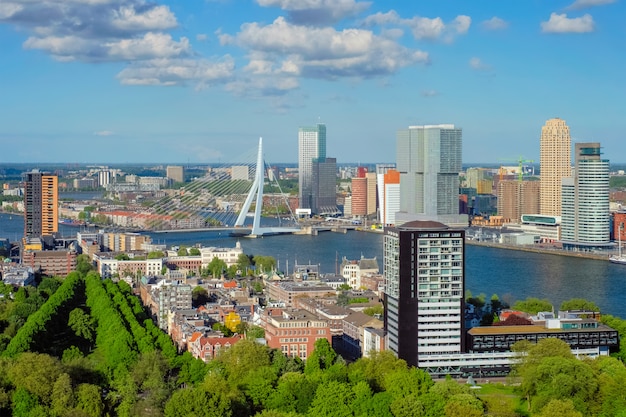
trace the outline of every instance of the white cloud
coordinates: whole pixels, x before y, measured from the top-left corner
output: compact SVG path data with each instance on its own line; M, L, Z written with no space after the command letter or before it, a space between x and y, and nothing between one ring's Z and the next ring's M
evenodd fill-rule
M256 0L259 5L265 7L278 7L288 12L288 20L293 23L307 25L326 25L335 23L347 17L353 17L366 10L370 7L371 2L357 2L353 0Z
M587 8L615 3L617 0L575 0L572 4L567 7L566 6L566 10L577 10Z
M30 37L24 42L23 47L26 49L37 49L42 50L50 54L56 59L60 61L73 61L78 59L89 60L95 60L105 55L105 48L93 41L75 36L49 36L44 38Z
M79 60L91 62L106 61L129 61L167 57L172 57L188 55L191 49L187 38L183 38L178 42L173 40L169 34L148 32L141 38L122 39L109 42L105 42L89 39L85 39L75 36L51 36L42 38L30 37L24 43L25 49L40 49L50 54L56 59L62 61L70 61Z
M463 35L467 33L471 25L471 18L468 16L460 15L447 24L439 17L431 18L416 16L409 19L400 17L396 11L392 10L385 13L377 13L369 16L362 21L365 27L378 26L404 26L410 28L415 39L420 40L424 39L429 40L435 40L442 39L447 42L452 41L456 35Z
M196 36L196 40L199 41L204 41L208 40L208 35L206 34L197 34Z
M464 15L458 15L453 21L450 25L453 30L457 33L460 34L466 34L468 31L471 25L471 17Z
M129 60L131 61L144 59L163 58L182 56L187 55L191 49L188 39L183 36L179 42L174 41L170 34L156 33L148 32L142 38L130 39L124 39L119 41L106 44L108 49L107 54L107 58L111 60Z
M413 36L417 39L435 39L439 38L445 27L445 25L440 17L432 19L421 17L414 17L411 21L410 26L412 30Z
M487 30L500 30L505 29L507 28L509 24L504 20L498 17L495 16L490 19L481 22L481 27L482 27Z
M491 66L488 65L484 63L481 59L476 57L472 57L469 61L469 65L472 69L482 71L487 71L491 69Z
M92 135L105 137L114 135L114 132L107 130L104 130L100 131L96 131L92 133L94 134Z
M12 2L9 2L5 3L0 3L0 20L8 19L23 9L23 6L17 3Z
M201 59L169 59L165 58L134 62L116 76L122 84L131 85L184 85L190 83L202 86L214 84L223 84L229 81L233 75L234 69L234 62L231 57L226 57L217 63Z
M541 23L542 32L547 33L584 33L593 32L594 28L594 22L591 15L587 14L581 17L573 18L568 18L566 14L551 13L549 21Z
M329 27L321 28L292 25L280 16L271 25L261 26L255 22L242 25L241 32L235 36L221 35L220 40L224 43L235 43L253 52L256 59L261 57L267 62L255 63L251 66L255 71L272 72L277 73L277 68L289 68L291 73L299 73L306 77L334 79L342 76L356 77L366 77L390 74L403 67L417 63L427 64L429 60L428 53L421 51L408 49L391 40L374 35L371 31L358 29L347 29L339 31Z
M136 8L132 6L123 6L113 12L113 18L111 22L112 26L121 30L128 31L150 31L171 29L177 27L177 21L175 17L167 6L157 6L147 10L138 12Z

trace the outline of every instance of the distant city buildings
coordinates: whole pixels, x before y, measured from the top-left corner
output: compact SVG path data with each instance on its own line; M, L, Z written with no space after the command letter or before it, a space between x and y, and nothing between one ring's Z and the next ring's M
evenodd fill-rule
M35 170L24 174L24 237L39 237L47 235L52 235L58 232L59 211L58 190L58 177L55 175Z
M520 223L523 214L537 214L540 209L539 199L540 189L540 185L539 181L502 180L498 182L497 207L498 214L513 223Z
M180 183L184 182L184 167L182 166L167 166L166 169L166 177L170 179L174 182Z
M462 169L462 130L451 124L413 126L397 132L396 162L400 177L400 213L396 213L396 223L400 223L414 220L431 220L457 226L468 226L468 216L459 214L459 174Z
M250 179L249 167L246 165L238 165L236 166L232 166L231 169L231 180L238 180L249 181Z
M561 239L565 249L588 251L607 248L610 244L609 182L609 160L601 158L601 148L599 143L575 143L575 167L573 176L562 180L562 217Z
M540 214L547 215L561 216L562 182L563 178L571 177L571 144L570 131L564 120L557 118L547 120L541 131L540 148Z

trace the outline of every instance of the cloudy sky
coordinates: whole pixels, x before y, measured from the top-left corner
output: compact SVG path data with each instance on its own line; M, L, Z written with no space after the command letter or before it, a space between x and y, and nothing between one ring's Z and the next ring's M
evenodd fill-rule
M410 125L452 123L463 128L464 162L497 162L504 159L539 159L539 134L546 119L559 116L567 121L574 141L600 141L606 157L613 162L626 162L626 8L623 0L478 0L365 1L351 0L159 0L155 3L142 0L0 0L0 145L0 162L126 162L215 163L236 161L262 137L268 163L297 162L297 127L326 123L328 155L336 157L339 162L394 162L396 131Z

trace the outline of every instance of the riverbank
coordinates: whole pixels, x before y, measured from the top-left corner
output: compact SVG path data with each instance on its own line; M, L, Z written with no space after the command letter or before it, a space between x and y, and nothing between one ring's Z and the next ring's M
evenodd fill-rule
M489 242L483 242L472 240L466 240L467 245L483 246L500 249L520 251L559 256L566 256L570 257L590 259L608 261L609 254L603 254L567 251L556 248L551 248L515 245L511 245Z

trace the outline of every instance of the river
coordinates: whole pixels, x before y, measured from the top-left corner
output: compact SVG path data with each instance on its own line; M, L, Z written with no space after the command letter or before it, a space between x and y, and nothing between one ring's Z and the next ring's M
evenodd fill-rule
M483 293L489 298L494 293L508 302L529 297L545 298L553 302L556 309L564 299L583 298L594 302L601 307L602 312L626 318L626 266L613 264L606 261L502 249L479 246L466 245L466 289L476 295ZM362 256L368 258L376 257L382 271L382 234L353 231L344 234L324 232L317 236L301 235L289 235L271 236L255 239L232 237L214 232L193 232L150 233L154 243L191 246L197 244L220 247L234 247L237 241L241 242L245 254L272 256L277 259L281 270L292 269L294 264L319 264L321 273L334 273L342 258L357 259ZM21 216L0 214L0 238L8 238L14 242L23 232L23 220ZM61 231L65 236L76 232L77 228L62 226Z

